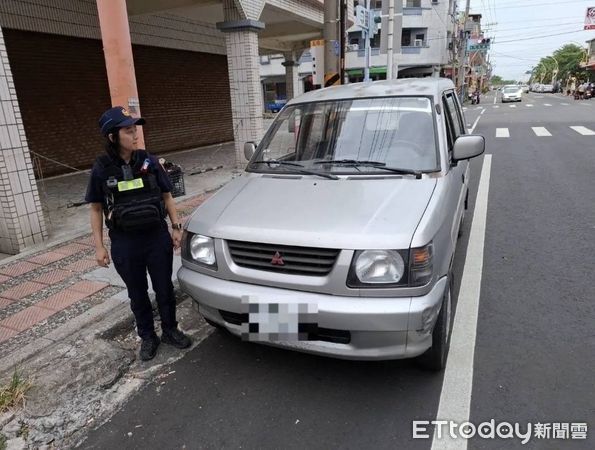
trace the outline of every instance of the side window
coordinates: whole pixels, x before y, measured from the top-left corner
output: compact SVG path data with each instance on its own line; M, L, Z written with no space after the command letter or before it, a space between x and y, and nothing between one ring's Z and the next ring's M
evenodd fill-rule
M454 123L452 119L451 112L448 106L446 98L444 96L442 101L443 107L444 117L446 126L447 136L448 151L451 152L453 147L454 141L455 130L454 129Z
M449 112L453 123L454 129L454 139L458 138L461 134L465 134L464 125L460 114L459 107L453 91L446 93L446 101Z

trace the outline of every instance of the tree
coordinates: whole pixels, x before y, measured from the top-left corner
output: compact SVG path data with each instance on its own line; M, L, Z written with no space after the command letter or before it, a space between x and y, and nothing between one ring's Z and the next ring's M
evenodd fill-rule
M581 65L585 55L585 49L574 44L566 44L554 52L553 55L542 58L532 72L532 82L551 82L554 78L558 80L566 80L573 77L580 81L586 81L589 77L589 73ZM554 74L556 69L558 69L556 76Z

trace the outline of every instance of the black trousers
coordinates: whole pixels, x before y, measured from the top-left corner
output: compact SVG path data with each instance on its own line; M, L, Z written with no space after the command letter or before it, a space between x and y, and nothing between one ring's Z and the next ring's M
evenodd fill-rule
M135 233L110 232L112 260L117 271L126 285L130 301L130 305L137 324L138 334L143 340L155 335L154 323L151 304L148 293L147 271L150 276L161 320L161 327L164 332L177 328L175 298L172 280L173 248L172 240L165 223L161 228L147 232Z

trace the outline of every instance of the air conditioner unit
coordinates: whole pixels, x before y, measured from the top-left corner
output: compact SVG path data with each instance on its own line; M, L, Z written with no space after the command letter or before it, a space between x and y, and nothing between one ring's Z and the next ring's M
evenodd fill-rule
M417 47L422 47L423 45L423 40L421 39L415 39L414 42L414 46Z
M351 44L347 45L347 50L350 51L358 51L359 49L359 45L357 44Z

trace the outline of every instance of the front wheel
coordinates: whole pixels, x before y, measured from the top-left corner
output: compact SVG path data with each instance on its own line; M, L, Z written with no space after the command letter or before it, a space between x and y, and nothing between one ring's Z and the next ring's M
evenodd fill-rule
M424 354L420 356L418 361L423 368L433 371L440 371L445 368L447 359L450 341L452 306L452 278L449 277L442 301L441 309L432 333L432 346Z

